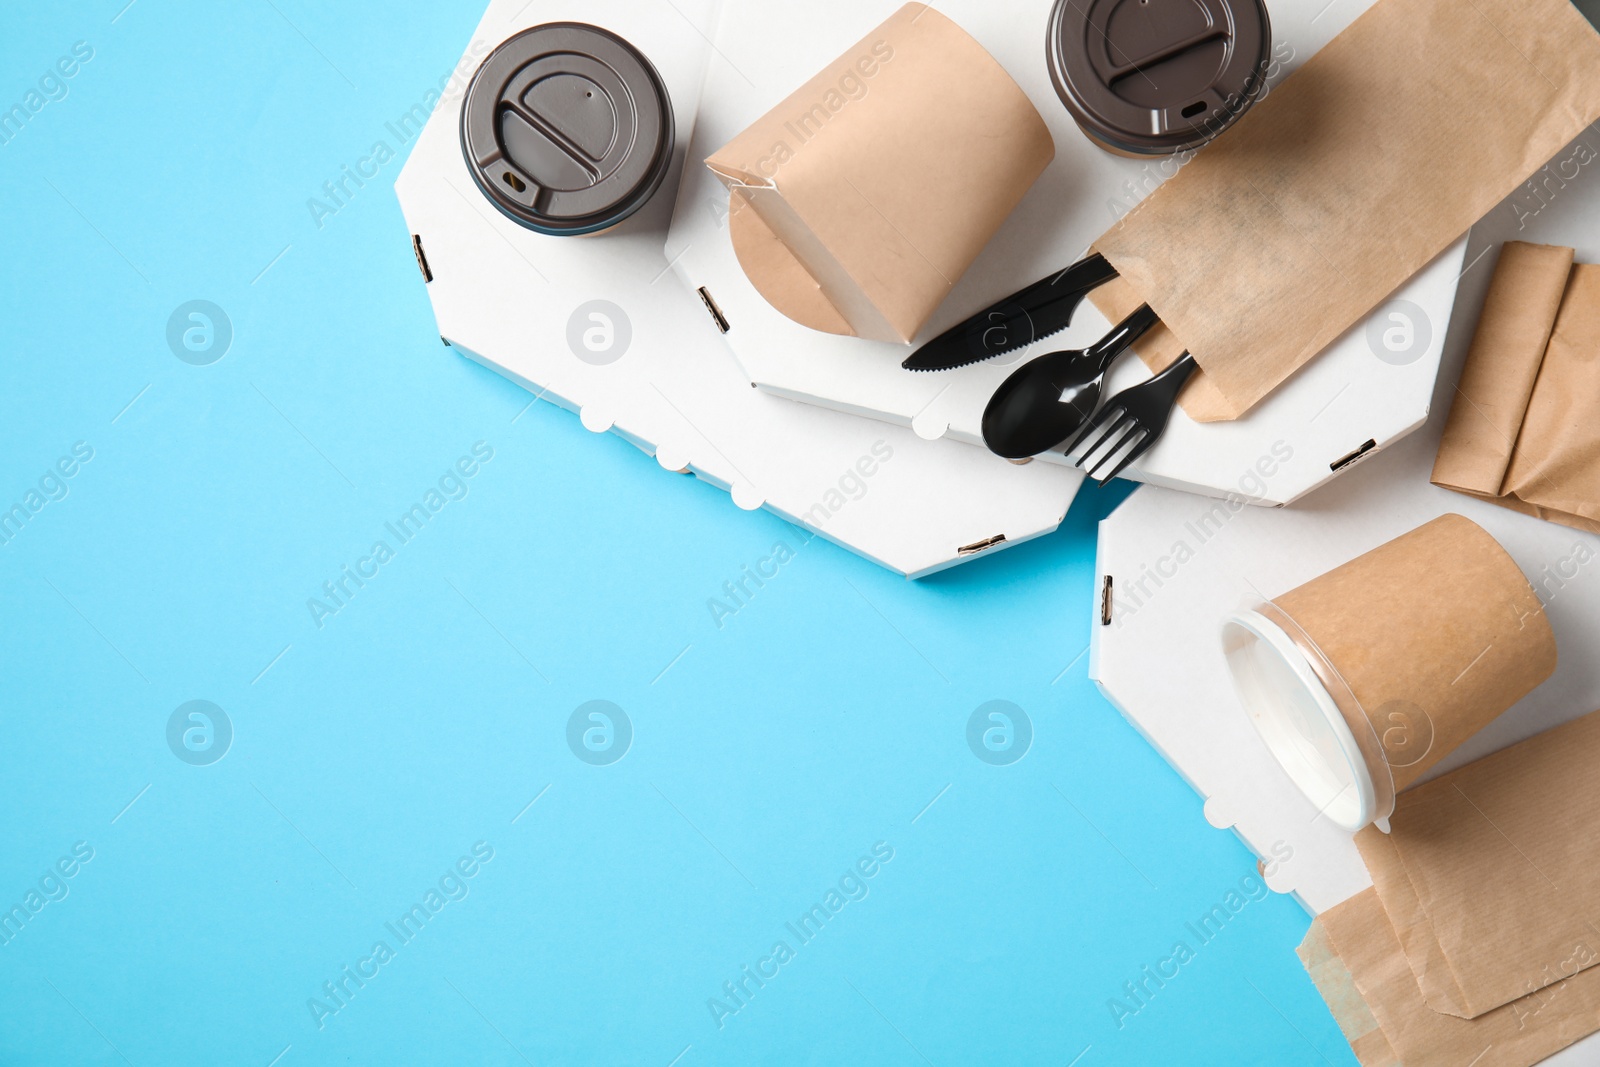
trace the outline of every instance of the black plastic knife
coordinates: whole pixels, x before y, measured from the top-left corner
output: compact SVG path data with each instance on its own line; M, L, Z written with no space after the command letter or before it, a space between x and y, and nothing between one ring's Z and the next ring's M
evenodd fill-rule
M1114 267L1100 254L1094 253L1064 270L1047 277L976 314L921 347L903 362L904 369L926 372L953 369L977 363L1019 349L1065 329L1087 293L1119 276Z

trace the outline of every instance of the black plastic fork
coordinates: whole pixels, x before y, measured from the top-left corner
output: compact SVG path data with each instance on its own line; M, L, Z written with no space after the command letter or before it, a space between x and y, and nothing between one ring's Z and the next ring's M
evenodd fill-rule
M1084 450L1074 463L1103 486L1151 448L1165 431L1182 389L1198 365L1187 351L1178 360L1157 375L1110 398L1095 416L1062 450L1069 456L1097 430L1100 435ZM1099 475L1119 454L1123 457L1102 479ZM1085 466L1098 452L1099 458L1090 466Z

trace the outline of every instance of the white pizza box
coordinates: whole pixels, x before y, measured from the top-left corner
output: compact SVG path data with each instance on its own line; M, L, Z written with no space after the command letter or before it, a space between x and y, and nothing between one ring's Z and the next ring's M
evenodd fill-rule
M1600 676L1594 671L1592 651L1600 645L1600 538L1523 516L1428 485L1438 433L1419 433L1316 497L1313 507L1271 511L1238 507L1153 487L1140 488L1100 526L1097 590L1112 578L1112 623L1102 627L1101 603L1095 605L1089 672L1103 694L1205 801L1204 817L1218 829L1231 829L1261 860L1268 886L1291 895L1314 916L1368 887L1372 883L1349 833L1334 826L1291 783L1239 708L1223 659L1219 632L1222 615L1252 597L1279 594L1447 511L1464 514L1486 528L1516 559L1545 602L1558 642L1560 663L1554 676L1432 771L1430 778L1600 708ZM1599 1033L1570 1046L1545 1062L1572 1066L1600 1064Z
M1467 515L1495 536L1517 561L1546 606L1558 643L1559 665L1554 676L1433 771L1442 773L1600 708L1600 676L1593 651L1600 647L1600 538L1435 487L1428 482L1448 409L1502 243L1515 240L1576 246L1580 262L1600 262L1600 182L1575 180L1529 186L1493 210L1472 232L1461 299L1451 326L1433 419L1422 431L1296 509L1262 511L1151 488L1140 488L1100 525L1097 589L1112 579L1111 623L1104 626L1096 603L1089 671L1103 693L1204 798L1207 821L1232 830L1264 860L1291 848L1293 861L1274 864L1269 885L1291 894L1316 915L1372 884L1349 834L1335 828L1290 784L1236 702L1220 646L1219 621L1246 599L1276 596L1447 511ZM1582 137L1590 147L1600 146L1599 125ZM1589 1063L1600 1061L1600 1043L1591 1039Z
M914 374L899 367L911 347L827 335L799 326L770 307L742 273L727 232L728 192L701 162L900 7L903 0L818 0L806 5L726 3L713 40L720 59L711 65L667 254L690 287L708 291L729 326L726 338L752 383L774 394L910 427L923 438L981 444L980 419L987 400L1014 367L1043 352L1087 346L1112 325L1086 302L1067 331L982 365L934 374ZM1464 241L1446 251L1364 324L1353 329L1248 415L1235 423L1200 425L1178 412L1163 441L1123 475L1134 480L1215 496L1235 492L1261 457L1288 450L1259 505L1286 505L1330 480L1364 454L1380 450L1414 430L1425 420L1461 265ZM1171 159L1124 159L1099 150L1080 132L1053 90L1045 60L1045 33L1052 0L939 0L933 5L975 37L1017 80L1049 124L1058 151L1054 161L918 338L923 341L1010 293L1076 261L1096 238L1174 171ZM1271 5L1275 83L1371 5L1371 0L1278 0ZM1130 357L1107 384L1115 390L1147 376L1141 364ZM1380 341L1395 328L1381 354L1368 336ZM1053 453L1041 462L1066 464L1065 457Z
M780 399L754 390L725 347L701 298L674 278L662 251L676 190L669 184L638 214L605 235L560 239L530 232L502 215L478 192L459 147L461 85L438 103L397 182L397 191L445 342L547 400L574 411L592 432L612 431L654 456L665 470L688 472L729 491L738 507L768 509L892 570L915 578L1057 528L1083 479L1078 472L1038 464L1019 467L957 442L922 440L911 431ZM675 176L693 129L715 15L715 0L641 4L620 0L494 0L479 26L459 68L470 74L489 50L522 28L563 19L600 25L635 43L657 65L674 103L679 145Z
M1472 230L1460 299L1450 324L1433 416L1427 428L1299 508L1267 513L1212 503L1159 489L1141 488L1100 525L1096 588L1112 577L1111 625L1101 625L1102 603L1095 603L1088 671L1102 692L1203 798L1207 822L1232 831L1263 861L1267 884L1294 897L1315 916L1372 884L1350 836L1322 819L1285 776L1238 706L1220 649L1220 617L1248 597L1277 595L1448 510L1464 514L1486 528L1512 553L1547 607L1561 657L1555 676L1431 772L1438 775L1600 708L1600 675L1593 667L1593 650L1600 646L1600 538L1536 520L1432 486L1428 481L1444 422L1501 245L1513 239L1574 246L1584 262L1600 262L1600 182L1573 180L1571 166L1509 197ZM1600 1063L1600 1035L1590 1035L1544 1062L1567 1067ZM1600 149L1600 126L1579 139Z
M1600 707L1600 681L1586 652L1600 646L1600 539L1429 485L1437 435L1418 435L1318 495L1315 507L1267 511L1155 488L1141 488L1100 525L1097 588L1103 598L1110 577L1111 623L1102 626L1101 601L1097 596L1088 670L1102 692L1205 799L1205 816L1216 827L1234 829L1260 857L1271 859L1274 844L1287 843L1295 859L1277 867L1272 888L1294 894L1315 915L1371 884L1349 833L1333 825L1301 794L1277 764L1238 704L1222 654L1220 628L1224 616L1248 602L1279 595L1446 512L1463 513L1505 545L1545 601L1558 643L1560 662L1556 675L1439 766L1438 774Z

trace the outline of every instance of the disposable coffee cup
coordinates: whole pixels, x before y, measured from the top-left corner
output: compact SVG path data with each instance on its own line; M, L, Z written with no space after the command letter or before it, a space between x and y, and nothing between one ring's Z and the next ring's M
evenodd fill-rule
M1397 795L1548 678L1555 670L1558 650L1544 608L1517 564L1485 530L1460 515L1445 515L1292 591L1233 611L1222 626L1222 647L1242 707L1283 770L1322 815L1349 832L1387 821Z
M581 236L605 232L635 213L655 195L670 168L675 136L673 112L665 84L649 60L630 43L606 29L579 23L553 23L530 28L508 39L486 57L470 83L463 103L460 136L466 163L479 189L499 211L531 230L553 236Z
M1262 93L1270 59L1270 21L1263 0L1057 0L1049 21L1046 58L1057 93L1084 133L1101 148L1126 156L1166 155L1203 145L1235 122Z

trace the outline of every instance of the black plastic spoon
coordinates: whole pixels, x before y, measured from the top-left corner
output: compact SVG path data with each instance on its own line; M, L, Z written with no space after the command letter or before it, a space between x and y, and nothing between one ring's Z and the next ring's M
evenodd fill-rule
M984 441L991 451L1004 458L1020 460L1044 453L1071 437L1091 418L1100 400L1105 375L1115 360L1160 320L1148 305L1142 305L1096 344L1084 350L1066 350L1043 355L1019 367L998 388L985 409L981 426Z

